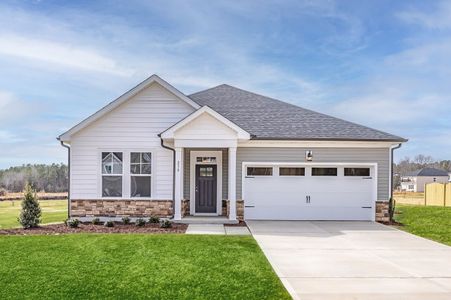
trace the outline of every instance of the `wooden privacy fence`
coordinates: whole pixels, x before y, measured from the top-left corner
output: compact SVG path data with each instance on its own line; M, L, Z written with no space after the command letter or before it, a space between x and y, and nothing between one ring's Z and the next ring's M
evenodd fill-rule
M451 183L445 183L447 184L439 183L430 183L425 185L424 205L431 206L447 206L451 207Z

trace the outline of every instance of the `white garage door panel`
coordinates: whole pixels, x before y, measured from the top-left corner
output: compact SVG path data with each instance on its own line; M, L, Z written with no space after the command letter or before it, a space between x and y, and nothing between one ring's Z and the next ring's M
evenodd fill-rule
M344 177L343 172L343 167L339 167L338 177L310 176L310 168L306 169L306 176L278 176L278 170L275 165L273 176L267 176L244 177L245 219L295 220L372 220L373 215L374 191L375 187L374 178L354 177ZM306 196L310 196L310 202L306 201ZM371 169L371 175L375 170Z

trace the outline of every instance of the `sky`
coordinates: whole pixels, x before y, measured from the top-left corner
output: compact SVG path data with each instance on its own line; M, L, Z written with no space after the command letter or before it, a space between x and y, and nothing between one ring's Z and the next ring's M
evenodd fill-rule
M396 152L396 160L421 154L430 155L436 159L451 159L451 1L374 0L310 1L157 1L136 0L118 1L4 1L0 1L0 169L27 163L66 162L67 150L59 145L56 137L151 75L155 73L186 94L191 93L225 83L408 138L409 142Z

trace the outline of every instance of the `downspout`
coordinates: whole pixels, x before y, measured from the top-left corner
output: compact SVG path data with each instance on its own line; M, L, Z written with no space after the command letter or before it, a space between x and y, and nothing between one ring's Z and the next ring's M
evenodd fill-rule
M392 148L391 149L391 181L390 194L390 198L393 198L393 194L394 178L394 170L393 166L394 162L394 150L401 148L402 144L401 143L396 146Z
M159 138L160 136L161 146L164 148L169 150L173 152L173 177L172 175L173 183L173 187L172 192L173 190L172 198L174 204L175 201L175 181L176 163L175 165L176 156L175 149L172 148L168 146L164 145L164 142L161 136L161 134L158 134Z
M71 162L70 157L71 151L70 146L67 145L62 141L58 139L60 142L61 146L62 146L68 149L68 188L67 186L68 193L68 205L67 203L68 211L68 218L70 218L71 214L70 197L70 184L71 186L70 178L70 174Z
M391 179L390 193L389 206L389 221L392 222L393 222L394 213L395 209L395 205L396 205L393 198L394 176L394 163L393 165L394 159L394 150L401 148L402 144L401 143L396 146L392 148L391 149L391 162L390 160L391 168L391 175L390 173Z

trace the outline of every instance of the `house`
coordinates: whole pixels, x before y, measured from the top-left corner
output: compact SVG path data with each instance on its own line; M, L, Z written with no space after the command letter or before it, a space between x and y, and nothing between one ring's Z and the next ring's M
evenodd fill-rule
M431 168L422 168L424 169L417 170L413 172L408 173L401 177L401 190L409 192L424 192L426 184L435 182L442 183L447 183L450 179L448 172L443 170Z
M87 219L95 217L119 218L123 216L134 217L156 215L179 221L189 216L221 216L232 222L245 219L310 220L386 220L392 183L391 170L393 150L400 147L406 139L227 85L222 85L189 95L184 94L159 77L153 75L69 130L58 137L62 145L69 149L70 178L69 214L73 218Z

